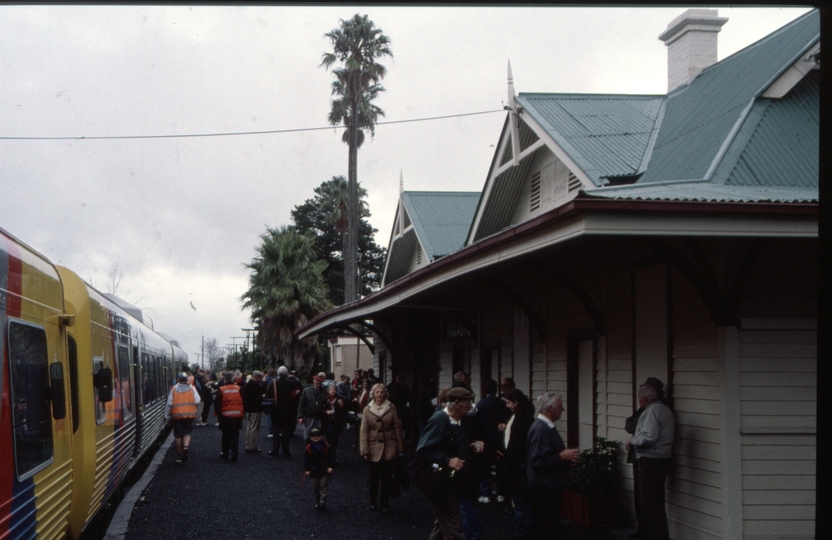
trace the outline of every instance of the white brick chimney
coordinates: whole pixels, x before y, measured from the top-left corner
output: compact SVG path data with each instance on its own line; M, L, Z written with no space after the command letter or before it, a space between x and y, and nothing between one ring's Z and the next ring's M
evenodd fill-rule
M672 21L667 28L659 37L668 46L668 92L689 82L704 69L717 62L717 49L718 33L728 19L717 16L717 10L703 9L689 9Z

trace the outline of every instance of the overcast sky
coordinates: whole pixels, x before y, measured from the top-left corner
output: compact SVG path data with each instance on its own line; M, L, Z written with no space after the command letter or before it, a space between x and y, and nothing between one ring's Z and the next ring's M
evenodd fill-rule
M379 245L388 244L402 173L406 190L481 191L504 120L507 61L511 60L516 92L664 94L667 88L666 49L658 37L685 8L299 7L1 5L0 14L0 227L106 292L113 268L123 273L118 293L145 310L157 329L178 339L195 362L204 336L226 346L251 323L239 300L248 286L247 264L266 228L290 223L290 210L314 195L313 189L336 174L347 176L347 148L336 129L246 135L169 138L42 140L46 137L107 137L231 133L328 127L331 73L318 66L330 43L323 35L356 13L367 14L390 38L394 57L386 60L385 91L377 101L390 123L495 110L489 114L377 126L375 140L367 140L359 153L358 178L366 190ZM717 8L729 20L718 37L720 61L809 10L790 8Z

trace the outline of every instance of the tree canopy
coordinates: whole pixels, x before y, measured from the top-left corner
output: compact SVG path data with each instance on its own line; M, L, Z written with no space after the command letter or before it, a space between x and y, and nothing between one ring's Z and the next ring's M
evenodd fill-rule
M297 232L304 234L310 233L315 235L314 249L320 259L329 263L322 276L329 287L329 300L335 305L344 304L343 253L343 239L339 233L338 227L346 196L346 180L341 176L335 176L314 189L315 196L296 206L290 213ZM361 295L367 295L380 287L386 250L376 244L373 235L375 231L366 219L362 219L359 226L358 248L359 252L359 266L361 270ZM371 214L368 206L364 200L359 203L362 218L369 218ZM359 186L359 197L363 199L367 194L366 190Z
M257 248L258 255L246 267L250 269L249 290L241 297L244 309L251 309L251 319L258 329L258 339L262 348L268 351L269 363L273 363L272 356L276 353L278 361L301 371L307 371L311 360L310 355L318 350L317 340L315 336L301 340L296 338L295 331L313 317L333 307L328 298L328 288L322 276L328 262L319 258L314 248L315 237L312 233L302 234L290 225L278 228L269 228L260 237L261 243Z

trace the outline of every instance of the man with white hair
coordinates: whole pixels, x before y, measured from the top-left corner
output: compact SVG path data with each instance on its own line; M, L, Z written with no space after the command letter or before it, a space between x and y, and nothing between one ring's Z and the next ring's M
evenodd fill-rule
M639 417L635 432L628 443L626 448L635 447L638 464L639 484L639 499L642 519L646 530L646 540L667 540L669 535L665 505L665 484L672 454L672 446L675 435L675 420L670 408L659 399L655 388L649 385L644 385L638 389L638 402L643 411Z
M567 482L570 464L578 461L579 449L567 449L555 426L555 422L560 419L564 409L561 396L551 392L546 392L537 398L538 414L528 433L527 454L527 475L533 519L533 538L559 540L561 527L560 505L562 489Z
M277 377L266 390L266 395L274 399L274 405L271 414L273 429L272 448L269 452L269 456L278 457L281 449L285 458L290 457L290 438L295 430L297 423L297 408L293 396L295 391L299 390L300 386L296 380L289 377L289 369L285 366L280 366L277 371Z

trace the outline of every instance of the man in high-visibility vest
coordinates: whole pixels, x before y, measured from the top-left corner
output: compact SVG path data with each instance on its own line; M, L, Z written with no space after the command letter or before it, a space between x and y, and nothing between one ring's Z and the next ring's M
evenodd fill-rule
M238 462L239 434L243 423L244 409L240 386L236 384L226 384L219 387L214 405L220 428L222 433L220 458L226 460L230 458L232 462ZM227 375L227 380L231 379L230 371Z
M176 463L184 463L188 458L189 446L194 423L197 413L197 407L201 400L199 394L194 387L189 384L187 373L179 373L177 377L177 384L172 387L167 399L165 411L165 420L168 425L172 426L174 434L177 453Z

